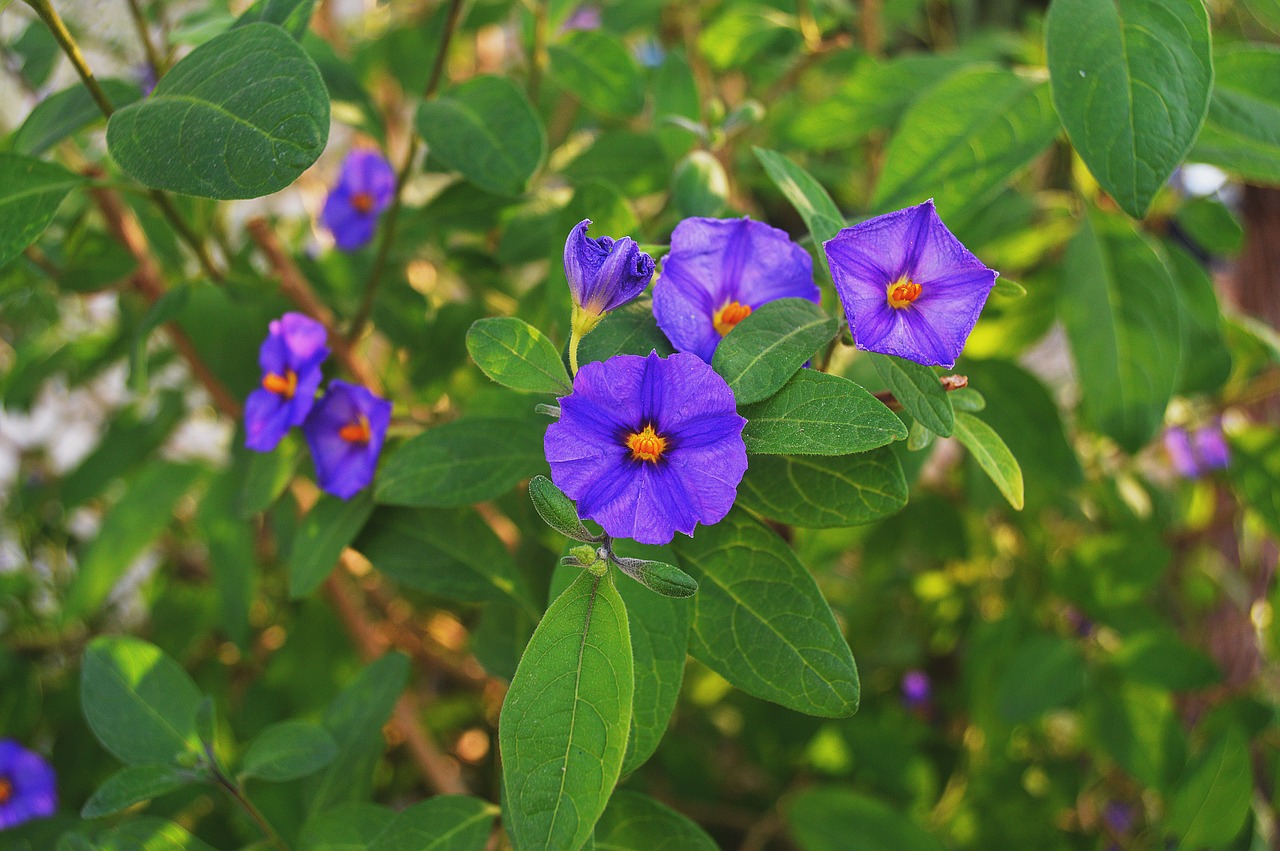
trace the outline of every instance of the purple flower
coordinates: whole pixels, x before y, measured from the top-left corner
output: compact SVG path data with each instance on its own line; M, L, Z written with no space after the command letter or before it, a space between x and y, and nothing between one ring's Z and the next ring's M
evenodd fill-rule
M580 338L593 330L608 312L632 300L642 292L652 278L655 264L651 256L639 250L639 245L628 236L616 241L608 236L590 238L585 234L592 220L586 219L575 226L567 237L564 249L564 269L574 303L571 318L570 361L573 371L577 372L577 349Z
M56 778L52 767L39 755L22 747L19 743L11 739L0 739L0 830L11 828L32 820L49 817L54 814L57 807Z
M1195 479L1214 470L1226 469L1230 462L1230 452L1218 421L1190 433L1184 428L1175 426L1166 429L1162 438L1163 446L1176 473L1184 478Z
M1162 441L1166 452L1175 471L1184 478L1197 478L1199 474L1199 469L1191 443L1190 436L1186 430L1180 427L1171 427L1165 431Z
M1201 463L1201 470L1205 472L1226 469L1230 463L1230 451L1223 434L1220 421L1215 423L1199 428L1194 434L1193 441L1195 452Z
M1126 834L1132 829L1134 822L1134 808L1128 803L1117 801L1110 801L1104 809L1104 819L1108 827L1116 834Z
M579 513L598 522L610 536L631 538L644 544L666 544L677 530L691 536L697 522L708 526L721 520L729 512L748 462L742 432L746 421L737 414L734 396L724 379L693 355L678 353L664 359L653 353L646 357L623 355L585 365L575 376L573 393L561 399L561 418L547 429L543 446L556 485L577 502Z
M903 675L901 683L903 705L910 709L914 710L926 707L930 700L932 692L930 678L922 671L914 669L908 671Z
M333 379L324 395L302 427L310 448L320 489L343 499L348 499L372 481L391 416L392 403L379 398L364 387Z
M332 232L337 247L344 251L353 251L367 244L372 239L380 214L390 203L395 192L396 176L391 166L378 150L357 149L349 153L342 165L337 184L331 190L321 214L322 224Z
M261 452L272 451L291 427L303 424L311 408L322 378L320 365L328 356L327 333L320 323L302 314L290 312L270 323L268 336L260 348L259 360L263 375L260 387L250 394L245 405L246 447Z
M654 291L654 312L657 323L677 350L693 353L709 363L719 342L737 323L764 304L775 299L793 297L818 302L821 294L813 280L811 257L781 230L747 218L733 219L690 218L679 223L672 234L670 248Z
M580 30L596 30L600 28L602 23L602 13L600 8L591 4L585 3L578 6L561 27L561 32Z
M931 199L919 205L874 218L844 230L824 245L835 284L858 348L893 355L927 365L953 366L978 318L999 273L987 268L953 236L940 220Z

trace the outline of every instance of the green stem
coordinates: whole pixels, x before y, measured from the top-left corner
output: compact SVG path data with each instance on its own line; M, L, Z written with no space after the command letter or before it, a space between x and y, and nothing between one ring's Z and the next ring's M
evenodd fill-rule
M260 811L245 794L239 785L226 776L216 763L210 766L215 780L249 816L255 823L268 841L280 851L292 851Z
M347 339L352 342L358 339L371 314L381 279L384 273L395 236L399 217L403 204L403 191L421 144L419 137L413 131L405 157L398 172L393 199L383 226L377 253L365 284L362 300L347 335ZM436 92L442 79L450 44L459 22L463 0L451 0L437 55L423 95L423 100L430 100Z
M533 36L530 54L530 62L528 88L530 99L536 106L538 99L542 74L548 59L546 45L547 38L549 5L548 0L534 0L533 19Z
M157 81L165 69L164 65L150 37L147 20L140 4L139 0L128 0L128 5L148 62L154 76Z

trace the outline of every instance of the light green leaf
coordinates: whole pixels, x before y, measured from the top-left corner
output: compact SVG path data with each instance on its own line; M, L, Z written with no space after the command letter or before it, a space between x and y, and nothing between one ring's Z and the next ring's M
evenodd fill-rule
M396 505L446 507L469 505L497 497L514 487L518 482L546 469L543 447L543 425L532 418L516 419L470 417L434 428L407 441L383 463L376 482L375 497L377 502Z
M733 389L738 405L745 405L765 399L777 392L810 357L834 337L839 324L814 303L801 298L785 298L768 302L751 313L727 334L716 349L712 362L713 367Z
M757 454L842 455L867 451L907 437L907 431L901 420L871 394L855 383L841 377L810 370L801 370L777 393L764 401L744 407L741 414L749 420L742 435L748 452Z
M566 495L547 478L543 476L534 476L529 485L529 494L539 516L551 527L565 536L578 541L589 542L596 540L595 536L582 524L574 504Z
M40 236L53 219L59 206L71 190L82 184L84 179L58 165L29 157L0 153L0 266L7 264Z
M672 177L672 202L682 217L716 217L725 211L730 191L728 177L723 165L709 152L699 149L691 152L677 164Z
M1260 44L1230 44L1215 51L1215 74L1214 87L1207 118L1190 156L1194 161L1214 164L1253 181L1265 183L1280 183L1280 47Z
M844 788L812 788L792 797L785 802L784 809L791 832L802 851L844 851L849 848L850 837L857 837L857 851L942 851L943 846L925 831L887 804Z
M877 372L886 384L888 389L908 413L935 434L946 437L951 435L954 425L954 412L952 404L936 373L929 367L897 357L871 352L869 356Z
M368 847L367 851L483 851L499 808L479 798L456 795L439 795L399 812Z
M632 653L626 610L609 573L601 577L584 571L547 611L529 643L504 702L499 723L499 737L503 768L503 818L515 851L555 848L579 848L588 840L620 774L628 738L634 688Z
M143 816L130 819L95 839L93 845L94 851L214 851L213 848L177 824L163 819Z
M1092 702L1088 716L1091 738L1129 774L1140 783L1153 789L1168 793L1185 760L1186 744L1172 698L1168 691L1126 682L1117 689L1091 689L1088 695Z
M97 788L83 807L80 814L82 818L89 819L113 814L140 802L148 800L202 780L194 770L167 764L142 764L125 767L115 772Z
M480 368L489 378L509 388L524 392L564 395L571 391L569 377L555 345L538 329L515 317L496 317L477 320L466 333L467 350Z
M826 190L805 170L777 152L757 147L753 151L764 167L768 176L802 217L816 245L820 246L833 237L845 226L844 218ZM827 262L825 252L818 252L824 266Z
M595 840L595 851L717 851L718 846L698 825L683 815L640 793L628 790L620 790L614 794L596 827Z
M730 682L753 695L811 715L846 718L857 711L860 689L855 662L832 612L813 579L785 543L770 530L737 509L718 524L700 529L691 541L680 540L675 544L681 565L699 581L699 593L693 598L694 612L690 653Z
M747 473L738 489L738 504L750 511L787 524L807 528L834 528L865 524L894 514L907 504L908 488L900 462L891 450L881 450L835 457L793 456L752 456Z
M523 194L531 177L540 168L546 153L546 136L541 121L522 89L509 79L493 76L479 76L452 88L434 100L423 103L417 113L416 128L430 148L430 153L482 189L499 195L514 196Z
M1212 278L1208 270L1180 245L1167 241L1162 248L1178 293L1179 323L1181 331L1180 358L1176 394L1185 395L1199 393L1212 394L1222 387L1230 377L1233 358L1222 333L1221 314Z
M997 67L977 65L965 67L916 98L887 147L871 208L887 212L933 198L940 215L949 220L988 201L1049 145L1058 134L1061 126L1052 106L1049 85Z
M955 437L967 448L974 459L995 484L1007 501L1018 511L1024 507L1024 486L1021 468L1005 443L993 429L981 420L966 412L958 412L955 416Z
M202 697L185 670L156 647L139 639L123 636L103 636L93 640L85 650L82 662L80 694L82 709L89 726L103 746L122 761L130 764L173 763L181 755L198 752L200 748L194 720Z
M64 139L105 119L97 103L87 88L79 82L69 88L49 96L36 105L12 138L12 151L34 157L42 155ZM103 79L98 82L116 109L137 101L142 96L139 87L134 83L116 79Z
M1082 389L1082 406L1089 423L1133 453L1146 444L1159 428L1177 377L1180 335L1176 292L1167 268L1149 244L1123 220L1094 213L1068 246L1059 297L1059 314L1065 326Z
M285 31L271 24L255 23L231 30L203 44L175 65L147 99L114 112L108 124L107 141L110 155L123 170L147 186L197 196L220 199L256 198L289 186L323 152L329 133L329 102L326 88L313 61Z
M1054 103L1073 145L1103 187L1131 217L1142 218L1158 190L1191 148L1208 111L1213 74L1208 16L1200 0L1155 3L1150 0L1053 0L1046 22L1046 46Z
M1248 745L1244 735L1234 728L1228 728L1214 740L1207 750L1189 765L1183 775L1169 810L1167 834L1177 839L1177 847L1191 849L1224 847L1239 834L1249 815L1253 789L1253 775Z
M1256 513L1273 534L1280 536L1280 436L1274 428L1256 426L1230 436L1232 455L1229 474L1245 504Z
M329 574L345 548L355 539L373 512L373 500L366 489L347 501L327 495L320 498L302 521L293 543L289 561L289 594L294 599L306 596L315 590Z
M239 771L240 777L254 777L273 782L287 781L313 774L333 760L339 748L333 737L324 727L305 721L285 721L268 726L251 741L243 757Z
M606 115L625 117L637 114L644 107L644 89L639 70L625 44L615 36L602 30L576 30L569 33L558 43L549 48L550 63L549 74L559 87L582 102L587 109Z

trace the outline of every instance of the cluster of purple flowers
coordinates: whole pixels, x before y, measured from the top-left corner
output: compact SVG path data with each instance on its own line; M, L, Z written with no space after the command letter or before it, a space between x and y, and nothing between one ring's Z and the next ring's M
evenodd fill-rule
M322 324L300 313L288 313L270 323L268 336L260 348L261 386L251 393L245 405L246 447L261 452L272 452L290 429L301 425L313 457L319 486L325 491L346 500L371 483L390 420L392 406L363 387L334 379L318 402L315 396L322 380L321 365L328 355L327 332Z
M39 755L22 747L19 743L11 739L0 739L0 831L37 819L45 818L53 815L57 808L56 778L52 767Z
M678 531L691 535L697 523L715 524L729 512L747 465L742 426L731 389L709 365L722 338L764 304L784 297L820 301L809 254L780 230L749 219L690 218L676 226L652 296L655 319L678 353L669 358L620 356L577 370L577 344L608 312L640 295L653 275L654 261L629 238L587 237L588 219L572 229L565 246L565 270L574 303L569 351L575 377L572 395L561 399L561 418L546 431L545 449L555 483L578 503L579 513L600 523L607 534L662 545ZM929 201L843 230L824 245L839 296L857 346L931 365L953 366L997 278L948 231Z
M1164 448L1175 471L1184 478L1195 479L1216 470L1224 470L1230 465L1230 452L1219 420L1190 432L1182 427L1172 427L1166 430L1163 436Z

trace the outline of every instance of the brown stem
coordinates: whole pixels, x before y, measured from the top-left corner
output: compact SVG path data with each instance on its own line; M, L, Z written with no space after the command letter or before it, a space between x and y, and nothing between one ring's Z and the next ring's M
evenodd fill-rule
M963 375L952 374L941 376L939 380L945 392L952 392L967 387L968 377ZM896 398L892 392L884 391L873 395L891 410L897 411L902 410L903 406Z

